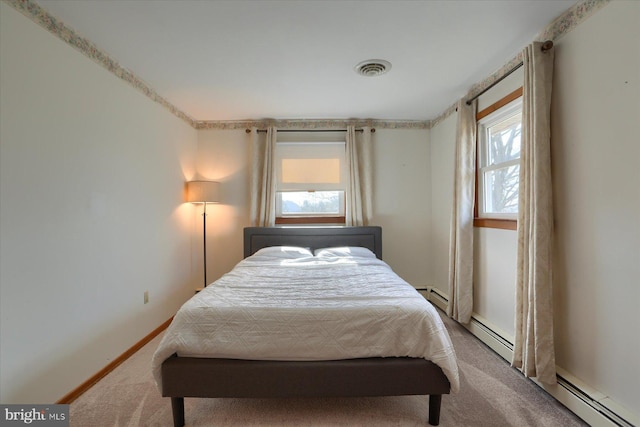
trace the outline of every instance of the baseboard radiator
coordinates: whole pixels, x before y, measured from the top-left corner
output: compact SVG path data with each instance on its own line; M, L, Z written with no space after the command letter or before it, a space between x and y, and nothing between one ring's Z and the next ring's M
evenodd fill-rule
M558 387L554 390L541 384L534 380L531 380L592 426L638 427L625 416L604 405L570 379L568 374L563 375L557 374ZM466 328L487 346L510 363L513 353L513 343L496 331L483 319L474 313L469 325L462 325ZM435 287L417 288L420 293L437 307L446 312L448 297Z

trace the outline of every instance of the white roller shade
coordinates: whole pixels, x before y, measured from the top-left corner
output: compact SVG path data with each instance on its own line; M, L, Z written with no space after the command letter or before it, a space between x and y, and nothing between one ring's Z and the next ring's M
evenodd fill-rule
M345 153L345 142L278 142L276 152L277 191L344 190L346 186Z

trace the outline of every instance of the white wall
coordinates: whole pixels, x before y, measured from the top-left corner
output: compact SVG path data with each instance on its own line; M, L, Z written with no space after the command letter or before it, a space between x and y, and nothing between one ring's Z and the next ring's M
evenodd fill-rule
M488 325L506 339L513 343L515 334L515 281L517 238L516 231L490 228L474 228L474 296L473 311L491 325Z
M430 276L432 280L431 285L439 289L441 293L448 294L449 254L450 231L453 196L453 180L456 125L457 116L455 112L430 130L430 155L429 159L431 171L430 178L431 196L431 249Z
M613 1L556 43L556 49L552 113L552 154L556 229L555 284L555 299L557 364L629 409L640 415L640 319L637 314L640 296L640 56L640 1Z
M429 184L430 171L429 152L429 130L399 129L377 129L372 139L373 144L374 166L373 184L374 188L372 225L382 226L383 242L383 259L405 280L417 288L423 288L428 285L430 276L429 261L431 257L430 233L431 211L431 190Z
M374 163L373 225L383 226L383 257L399 275L417 288L429 284L428 277L430 207L429 170L429 150L428 131L424 129L377 129L372 136ZM208 279L214 280L232 268L242 257L242 228L249 225L249 197L250 137L244 129L232 130L218 130L211 129L198 131L198 172L203 178L221 180L224 202L210 209L207 225L208 248ZM280 140L330 138L334 140L344 137L344 133L319 133L280 133ZM201 252L202 241L198 241L194 250Z
M201 178L219 181L221 185L221 204L208 206L207 231L207 282L212 282L231 270L235 264L243 258L243 228L250 225L250 185L249 176L251 161L250 135L243 129L237 130L198 130L198 154L197 169ZM199 209L197 220L198 236L196 249L201 267L202 260L202 221ZM200 279L202 279L202 272L198 272Z
M556 230L554 289L555 336L557 365L637 416L640 411L640 342L638 310L640 299L640 224L640 170L638 164L640 157L640 79L640 2L614 1L555 43L556 48L552 113L552 157ZM510 323L514 290L508 286L515 281L515 231L476 229L475 242L476 283L474 311L509 333L514 329ZM431 129L432 189L440 188L439 180L446 176L452 181L455 118L454 114ZM434 260L448 259L448 243L442 242L446 233L441 229L450 218L450 195L433 190L433 236L440 235L434 242ZM513 89L515 75L481 99L480 109ZM442 261L433 261L434 286L447 292L446 268Z
M194 289L191 254L192 205L182 204L184 181L195 172L196 131L122 81L10 7L0 1L0 238L0 402L5 403L53 403L82 383L170 317ZM144 290L150 292L150 303L143 304Z

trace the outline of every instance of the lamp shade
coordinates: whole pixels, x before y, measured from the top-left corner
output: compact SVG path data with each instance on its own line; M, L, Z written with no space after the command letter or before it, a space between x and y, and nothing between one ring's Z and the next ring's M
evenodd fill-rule
M186 183L186 201L196 203L217 203L220 201L219 196L219 182L211 181L191 181Z

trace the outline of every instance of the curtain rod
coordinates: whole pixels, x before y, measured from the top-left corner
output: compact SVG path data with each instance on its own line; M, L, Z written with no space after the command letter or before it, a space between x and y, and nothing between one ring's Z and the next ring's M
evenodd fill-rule
M471 105L471 103L503 80L511 74L518 69L523 66L523 61L521 61L501 77L489 86L471 98L466 101L466 105ZM544 52L550 50L553 46L553 41L547 40L542 44L541 49Z
M308 130L302 129L281 129L277 130L278 133L291 132L346 132L346 129L306 129ZM263 133L267 132L267 129L258 129L257 132L259 133ZM360 128L354 130L357 132L363 132L364 129ZM250 133L252 129L246 129L246 133ZM375 128L372 128L370 132L375 133Z

